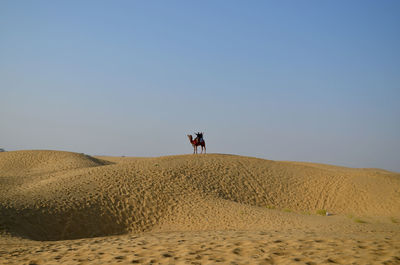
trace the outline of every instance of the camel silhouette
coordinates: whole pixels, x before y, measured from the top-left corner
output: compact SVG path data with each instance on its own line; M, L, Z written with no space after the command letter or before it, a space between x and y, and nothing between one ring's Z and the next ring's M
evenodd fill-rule
M197 137L193 140L193 139L192 135L187 135L194 149L194 150L193 154L197 154L197 147L200 146L201 146L201 153L203 153L203 149L204 149L204 153L206 153L206 147L204 139L202 137L203 133L196 133ZM199 138L199 135L201 135L201 138Z

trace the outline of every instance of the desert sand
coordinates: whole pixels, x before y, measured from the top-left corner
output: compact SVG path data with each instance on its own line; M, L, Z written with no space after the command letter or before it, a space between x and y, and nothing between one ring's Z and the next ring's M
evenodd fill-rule
M153 158L127 157L93 157L83 154L59 151L13 151L0 153L0 264L251 264L400 264L400 174L379 169L358 169L311 163L276 161L240 156L218 154L169 156Z

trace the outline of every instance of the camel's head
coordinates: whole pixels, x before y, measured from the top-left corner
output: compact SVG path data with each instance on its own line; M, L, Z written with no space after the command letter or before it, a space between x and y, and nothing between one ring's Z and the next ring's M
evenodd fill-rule
M190 140L192 140L192 135L187 135Z

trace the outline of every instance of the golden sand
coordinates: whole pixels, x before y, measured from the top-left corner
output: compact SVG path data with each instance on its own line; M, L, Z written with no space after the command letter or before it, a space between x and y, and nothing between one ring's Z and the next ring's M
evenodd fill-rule
M282 162L239 156L216 154L171 156L155 158L113 157L93 157L82 154L57 151L16 151L0 153L0 264L159 264L319 264L323 263L356 264L400 264L400 174L378 169L357 169L310 163ZM328 216L318 215L326 211L332 215Z

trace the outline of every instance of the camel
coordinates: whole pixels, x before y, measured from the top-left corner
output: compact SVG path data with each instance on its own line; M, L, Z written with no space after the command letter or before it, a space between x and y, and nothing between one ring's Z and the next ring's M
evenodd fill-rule
M201 146L201 153L203 153L203 147L204 149L204 153L206 153L206 148L204 139L200 142L199 138L197 136L193 141L193 139L192 135L187 135L194 149L194 150L193 154L197 154L198 153L197 151L197 147L200 146Z

